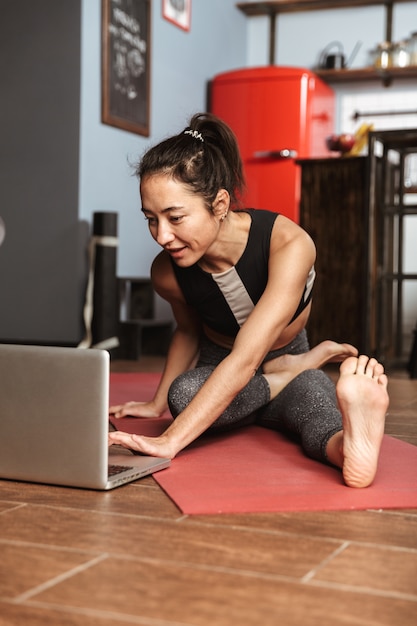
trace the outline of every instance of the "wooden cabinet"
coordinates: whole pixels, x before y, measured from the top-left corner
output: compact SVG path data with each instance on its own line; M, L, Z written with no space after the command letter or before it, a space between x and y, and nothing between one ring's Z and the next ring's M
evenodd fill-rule
M317 250L316 270L317 276L313 294L313 306L308 328L311 346L327 338L352 343L362 352L375 356L388 367L402 367L408 362L407 368L413 378L417 378L417 328L410 330L409 316L415 314L413 308L417 291L417 270L411 254L406 255L406 236L417 217L417 186L411 184L415 170L411 168L417 158L417 129L371 131L367 157L340 157L324 159L298 160L301 170L300 225L313 237Z
M353 344L362 352L369 352L369 330L366 322L368 258L367 157L336 158L299 160L302 172L301 181L300 225L312 236L317 248L316 270L317 274L313 295L313 305L308 327L309 340L312 346L327 338Z
M371 131L369 138L369 197L370 249L372 253L369 258L370 281L374 287L369 294L368 312L370 320L369 324L372 329L371 342L376 348L377 355L385 364L401 365L406 354L411 353L408 369L413 378L417 378L417 326L413 332L410 328L410 315L413 326L417 317L417 264L413 237L409 235L417 219L417 129ZM411 347L414 334L414 348Z

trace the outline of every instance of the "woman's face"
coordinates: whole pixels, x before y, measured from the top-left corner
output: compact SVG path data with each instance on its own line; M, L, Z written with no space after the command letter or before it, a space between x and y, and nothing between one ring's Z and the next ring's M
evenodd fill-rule
M218 234L221 222L220 218L224 211L222 201L218 202L217 197L213 205L213 213L208 209L202 197L191 192L186 185L165 174L155 174L144 178L141 182L140 191L142 202L142 210L148 222L150 232L155 241L168 253L179 266L187 267L198 262L210 249L215 242Z

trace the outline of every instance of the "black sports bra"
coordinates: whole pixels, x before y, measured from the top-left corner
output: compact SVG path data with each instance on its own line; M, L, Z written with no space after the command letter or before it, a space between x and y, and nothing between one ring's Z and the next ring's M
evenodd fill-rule
M226 336L235 337L262 295L267 285L271 232L278 214L264 210L246 209L252 220L245 250L236 265L219 274L210 274L201 269L198 264L183 268L178 266L171 258L174 273L187 303L196 310L204 324L213 330ZM304 310L310 301L315 275L314 267L312 267L307 280L304 292L297 309L290 323Z

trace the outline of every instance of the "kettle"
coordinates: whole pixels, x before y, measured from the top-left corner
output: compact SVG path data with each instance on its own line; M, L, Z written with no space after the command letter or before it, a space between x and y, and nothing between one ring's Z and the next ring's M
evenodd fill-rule
M362 43L363 42L358 41L355 46L347 62L344 55L342 43L338 41L333 41L328 44L321 53L319 61L319 69L345 69L352 63ZM330 54L333 49L337 50Z

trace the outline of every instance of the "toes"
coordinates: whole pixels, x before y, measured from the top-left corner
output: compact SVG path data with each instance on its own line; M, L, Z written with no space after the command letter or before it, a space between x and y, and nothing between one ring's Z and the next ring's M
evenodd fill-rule
M372 357L372 358L365 357L367 358L366 364L364 364L364 369L363 374L367 376L372 378L374 374L374 369L377 364L377 360Z
M378 362L374 357L370 358L365 368L365 375L372 378L377 378L384 373L384 368L382 364Z
M368 377L378 379L382 377L381 384L386 385L387 383L387 378L384 373L384 368L382 364L378 362L375 358L364 355L360 355L359 357L349 357L341 364L340 369L341 374L352 374L363 375Z
M380 374L377 380L380 385L385 388L387 388L388 384L388 377L384 374Z
M356 373L360 375L366 375L372 377L373 375L373 368L377 362L376 360L365 355L360 355L358 358L358 362L357 366Z
M359 359L356 357L351 356L344 360L340 367L340 370L341 374L353 374L357 373Z
M384 367L381 363L377 362L374 368L374 376L377 378L384 374Z

